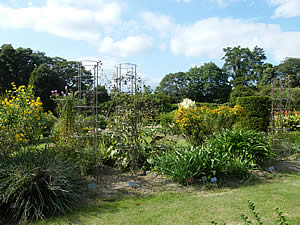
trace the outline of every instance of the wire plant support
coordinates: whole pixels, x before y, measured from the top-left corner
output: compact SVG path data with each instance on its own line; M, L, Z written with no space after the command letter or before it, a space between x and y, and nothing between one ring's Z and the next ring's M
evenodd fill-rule
M280 78L276 78L272 79L272 89L271 96L272 100L271 123L271 139L273 147L277 152L285 154L285 151L290 151L290 119L291 113L290 90L290 82L289 77L282 77ZM286 146L282 145L286 142Z
M99 125L100 121L98 121L99 108L98 102L98 86L100 85L104 78L101 61L85 60L78 63L78 73L76 77L77 81L77 85L78 99L76 107L77 109L77 120L78 132L77 136L78 140L78 151L81 155L80 160L83 170L92 169L96 170L99 165L97 165L98 159L98 150ZM85 144L88 144L89 148L88 150L83 150ZM93 161L95 165L87 165L87 163ZM92 172L96 175L95 171Z
M115 66L116 72L113 78L113 88L112 92L115 97L117 101L117 105L115 111L115 121L114 132L120 139L120 151L126 151L129 155L131 168L136 168L138 163L139 135L141 116L140 110L138 106L139 102L139 93L141 90L142 83L141 79L137 74L137 65L130 63L123 63Z

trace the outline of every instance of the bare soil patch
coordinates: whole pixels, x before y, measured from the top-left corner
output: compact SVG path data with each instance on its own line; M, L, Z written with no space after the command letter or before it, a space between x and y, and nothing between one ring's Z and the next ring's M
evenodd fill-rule
M105 167L97 172L98 178L90 181L90 183L94 183L96 184L94 188L90 189L92 194L106 201L112 201L125 196L142 196L160 192L177 192L190 190L191 186L184 186L173 181L166 177L154 172L148 172L144 175L142 171L135 174L129 172L123 173L111 167ZM260 170L252 171L258 181L261 181L273 179L275 174L296 173L300 173L300 162L293 160L273 160L266 163L264 170ZM232 181L228 181L226 186L236 187L244 184L234 178ZM197 184L196 190L201 190L201 184ZM272 166L274 167L274 171L270 172L268 168ZM211 189L211 188L208 184L206 190ZM245 185L249 182L243 181Z

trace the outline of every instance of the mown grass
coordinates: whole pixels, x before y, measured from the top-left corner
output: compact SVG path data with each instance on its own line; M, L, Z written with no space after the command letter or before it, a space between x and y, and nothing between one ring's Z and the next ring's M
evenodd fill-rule
M219 223L234 224L243 224L239 214L244 213L250 215L247 205L248 200L254 201L257 207L257 211L261 214L264 224L275 224L276 218L274 208L279 207L289 219L289 224L300 224L300 196L299 192L300 182L300 174L295 173L293 174L286 174L278 176L270 181L265 181L259 184L245 186L241 186L237 188L223 188L206 191L191 189L187 189L187 191L174 193L162 193L147 197L131 198L126 198L110 202L106 202L99 199L96 204L89 206L82 206L70 213L64 216L45 220L34 223L35 225L46 224L52 225L57 224L90 224L172 224L209 224L213 219Z

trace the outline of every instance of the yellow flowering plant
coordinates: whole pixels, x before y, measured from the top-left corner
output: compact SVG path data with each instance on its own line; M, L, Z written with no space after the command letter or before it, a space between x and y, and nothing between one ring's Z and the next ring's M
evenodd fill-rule
M178 126L182 133L191 143L195 145L199 145L203 142L204 138L210 136L215 132L223 130L223 129L232 128L235 123L241 119L245 112L241 106L237 105L232 108L227 106L220 106L216 109L211 109L207 106L197 107L186 107L180 106L178 110L174 113L174 121Z
M0 131L1 135L0 140L0 154L6 155L11 151L19 148L28 144L31 144L40 139L41 136L45 130L50 129L55 119L51 112L44 112L43 110L42 103L39 97L35 97L34 94L33 87L29 85L28 87L23 85L18 87L12 82L12 90L8 90L5 95L0 102Z

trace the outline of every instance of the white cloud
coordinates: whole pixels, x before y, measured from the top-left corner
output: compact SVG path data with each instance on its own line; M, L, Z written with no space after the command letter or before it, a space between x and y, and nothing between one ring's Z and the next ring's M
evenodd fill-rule
M160 32L161 37L165 37L169 32L169 31L173 29L173 25L174 25L171 18L168 16L154 13L150 12L144 12L140 14L145 24L145 26L149 28L150 29L154 29Z
M106 37L100 42L99 51L103 53L108 53L112 55L117 55L122 57L126 57L130 55L135 55L144 51L152 47L152 38L147 36L129 36L129 37L122 39L118 41L114 41L111 37Z
M178 25L171 37L170 42L170 50L176 55L184 55L188 57L208 57L212 59L220 59L224 54L222 48L230 46L235 46L240 45L244 47L252 48L257 45L265 49L275 60L279 61L288 56L300 57L300 52L296 49L300 49L300 32L285 32L281 31L280 26L275 24L253 23L237 19L222 19L214 17L197 21L196 23L189 25Z
M289 18L293 17L300 16L300 1L298 0L268 0L269 4L272 6L277 6L277 7L273 16L274 18L278 18L280 17L285 18Z
M95 42L100 39L100 35L97 31L100 29L104 32L111 32L113 25L120 23L121 6L119 4L112 2L108 3L104 3L104 1L88 0L82 1L60 0L48 0L45 6L39 7L30 6L25 8L20 8L16 9L8 6L4 6L0 4L0 27L9 28L29 28L39 32L47 32L51 34L76 40L83 40L93 42ZM92 1L95 5L94 9L90 8ZM75 1L77 5L74 4Z

